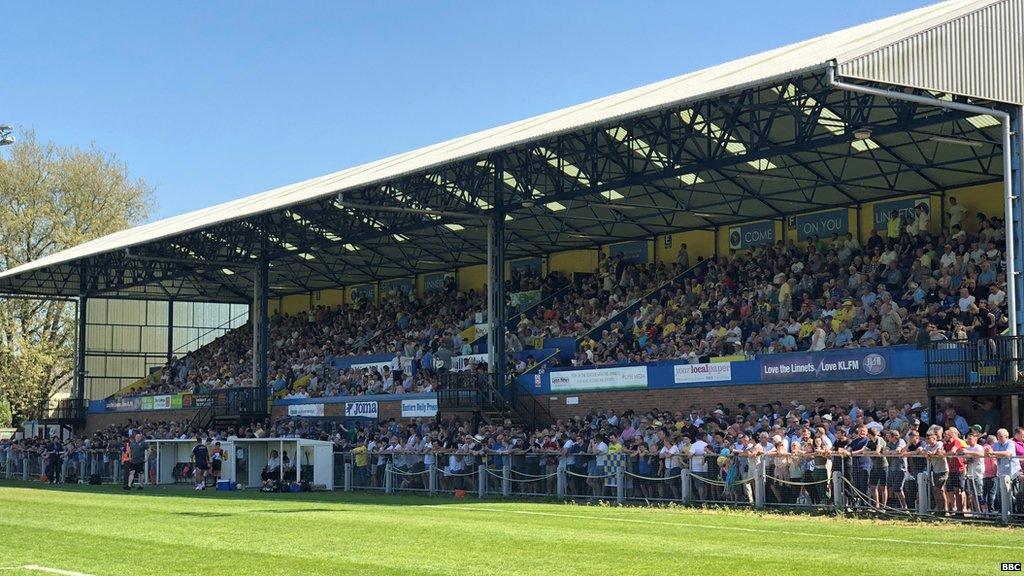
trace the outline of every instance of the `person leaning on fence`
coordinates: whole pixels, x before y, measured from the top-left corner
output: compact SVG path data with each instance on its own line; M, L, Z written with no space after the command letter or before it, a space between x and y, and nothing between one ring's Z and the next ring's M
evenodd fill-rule
M947 456L946 461L949 474L945 487L947 506L947 513L966 513L965 475L966 471L966 464L964 458L960 455L966 444L961 441L959 429L951 426L944 433L943 450Z
M947 503L945 487L949 474L943 443L939 440L942 430L940 426L934 425L928 429L926 436L919 449L920 453L928 458L927 462L930 472L930 483L935 507L942 511L947 511Z
M1009 493L1011 502L1015 502L1021 491L1021 461L1018 456L1016 443L1010 439L1008 429L1001 428L996 431L996 441L992 446L990 455L996 458L996 483L1004 483ZM995 492L997 496L1001 493L997 486Z
M52 436L46 446L46 469L45 473L48 483L55 484L60 480L62 465L62 458L65 452L65 447L59 438Z
M904 488L908 472L907 460L904 456L907 449L907 442L901 437L899 429L891 428L884 432L885 444L883 450L886 471L885 476L885 498L882 502L886 502L893 497L897 499L901 508L907 509L907 501Z

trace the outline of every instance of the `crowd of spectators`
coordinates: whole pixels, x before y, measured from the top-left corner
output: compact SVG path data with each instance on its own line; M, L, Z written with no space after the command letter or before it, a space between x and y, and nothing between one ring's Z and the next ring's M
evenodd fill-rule
M950 404L932 416L919 403L863 402L828 403L820 397L811 402L722 404L671 411L654 409L641 413L631 410L592 409L584 416L560 420L542 429L531 430L506 422L473 424L462 420L357 421L350 419L278 419L245 426L198 429L185 422L124 422L65 443L42 439L0 442L0 464L10 452L16 460L23 451L77 461L91 451L106 453L113 462L127 439L138 433L146 439L310 438L330 441L354 465L357 487L381 486L386 462L402 473L403 487L425 487L427 468L437 467L443 489L475 488L470 477L478 465L500 470L507 462L529 485L524 489L552 493L554 472L563 467L569 475L568 494L605 498L613 493L607 484L609 466L620 466L627 473L630 497L678 499L680 495L679 473L684 467L692 473L695 500L752 502L751 478L763 460L771 502L794 504L825 504L832 486L827 480L829 471L842 472L850 495L863 506L879 509L912 509L916 474L927 471L936 510L952 514L993 511L997 476L1009 477L1014 498L1022 498L1020 461L1024 456L1024 427L1011 433L1000 427L1001 411L987 399L976 406L977 422L971 424Z
M918 345L937 340L972 340L986 342L994 349L994 337L1007 326L1003 221L977 213L977 233L965 234L962 219L940 234L930 234L926 209L919 207L915 216L900 217L894 213L892 222L900 223L881 233L873 230L863 246L850 234L828 240L811 237L807 243L787 241L715 258L694 275L665 287L644 302L626 319L584 339L574 364L581 365L684 359L696 364L716 355L748 355L904 344Z
M468 343L459 335L475 323L477 314L482 312L484 299L477 291L458 292L450 282L441 290L419 299L414 293L397 291L383 296L379 304L363 299L348 307L319 306L308 312L273 315L268 326L270 386L274 392L289 393L296 397L351 395L431 391L437 382L433 370L412 370L400 360L405 356L432 368L434 357L449 362L451 356L469 352ZM207 345L172 361L132 394L158 394L184 392L207 393L215 389L252 386L252 327L246 325L230 331ZM373 354L392 351L398 359L389 365L363 369L337 369L332 359ZM302 382L301 389L292 389L295 382Z
M621 256L599 255L596 271L569 279L557 272L541 277L516 269L507 283L509 291L541 291L541 305L513 317L515 326L505 337L513 371L529 370L538 359L528 353L550 338L578 338L578 351L571 364L579 366L674 360L703 363L712 357L907 344L920 346L936 340L972 340L990 343L1007 326L1003 220L978 213L971 233L966 233L966 209L950 197L948 227L935 235L926 206L904 215L893 213L886 230L873 230L862 246L852 234L798 242L790 240L705 260L692 260L684 243L675 263L631 263ZM347 307L320 306L309 312L275 315L270 322L269 372L273 391L291 397L306 397L421 392L437 388L437 367L449 368L453 356L473 354L473 347L463 332L481 319L485 306L482 293L458 291L450 278L442 290L421 298L406 292L387 293L378 304L366 301ZM251 332L244 326L172 362L137 393L207 392L219 388L251 385ZM356 369L337 369L331 359L376 353L394 353L393 361Z

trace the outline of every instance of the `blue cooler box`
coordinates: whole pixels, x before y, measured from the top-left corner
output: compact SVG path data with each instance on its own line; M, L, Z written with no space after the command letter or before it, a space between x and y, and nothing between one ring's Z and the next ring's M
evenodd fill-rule
M232 481L228 480L218 480L216 489L219 491L230 491L235 490L235 485Z

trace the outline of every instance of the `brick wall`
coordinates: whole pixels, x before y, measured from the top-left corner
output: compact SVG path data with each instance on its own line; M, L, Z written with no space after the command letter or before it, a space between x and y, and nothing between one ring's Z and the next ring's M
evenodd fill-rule
M853 400L863 403L870 398L881 404L890 399L900 403L917 401L927 406L926 380L922 378L900 380L808 383L661 389L656 389L543 395L538 398L557 419L586 414L592 408L610 408L617 411L631 409L642 412L655 408L674 411L687 409L692 404L707 408L721 402L732 409L740 402L762 404L778 400L787 406L792 399L809 406L819 395L829 403L841 404ZM579 397L579 403L575 405L566 405L566 398Z
M112 424L124 423L129 420L139 422L182 420L192 419L196 413L194 409L187 410L170 410L127 412L93 413L87 415L85 427L85 434L91 434L97 430L105 428Z

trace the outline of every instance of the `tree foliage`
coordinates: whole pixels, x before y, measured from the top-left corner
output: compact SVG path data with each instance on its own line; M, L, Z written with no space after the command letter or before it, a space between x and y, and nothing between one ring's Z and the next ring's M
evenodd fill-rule
M5 270L139 223L148 217L152 194L150 187L140 179L132 179L126 166L113 156L94 147L86 150L38 142L32 132L19 134L19 142L0 152L0 200L3 216L0 220L0 270ZM0 298L0 391L10 402L15 419L31 414L34 408L70 383L73 375L75 332L74 303L65 301Z

